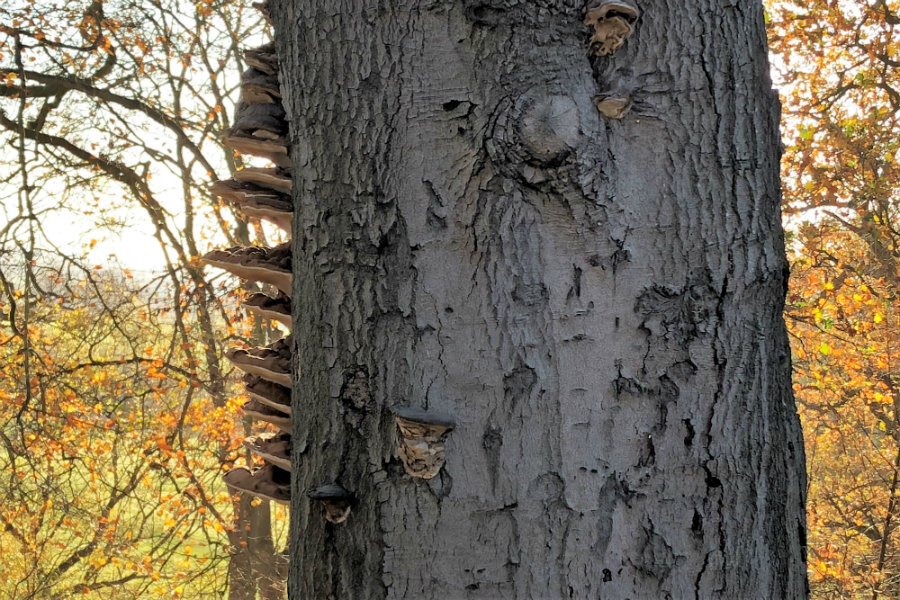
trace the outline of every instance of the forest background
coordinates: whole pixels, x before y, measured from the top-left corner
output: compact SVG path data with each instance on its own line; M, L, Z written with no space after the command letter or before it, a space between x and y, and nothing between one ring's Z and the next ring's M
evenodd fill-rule
M267 42L266 24L248 2L161 0L74 1L7 2L0 10L0 302L0 525L0 599L251 598L279 597L286 522L284 509L249 498L232 498L221 481L222 470L250 460L239 441L257 426L239 416L243 400L222 352L233 345L263 345L281 334L241 313L233 282L200 266L198 257L216 245L272 245L279 234L258 222L244 220L210 192L208 186L251 163L218 143L235 110L243 67L241 49ZM794 388L804 428L809 476L809 573L813 599L850 599L900 596L900 270L900 2L815 0L799 3L766 1L773 81L782 98L784 217L792 273L786 313L793 349Z

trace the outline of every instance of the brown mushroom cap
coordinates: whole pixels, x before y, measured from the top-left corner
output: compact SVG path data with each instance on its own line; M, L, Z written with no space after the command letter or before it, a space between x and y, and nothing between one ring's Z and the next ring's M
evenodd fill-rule
M265 347L248 349L231 349L226 352L226 357L237 367L243 371L284 386L291 386L291 345L290 336Z

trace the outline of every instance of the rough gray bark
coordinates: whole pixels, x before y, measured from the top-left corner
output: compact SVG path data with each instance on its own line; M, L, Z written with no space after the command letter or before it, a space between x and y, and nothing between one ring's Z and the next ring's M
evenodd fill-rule
M702 598L805 598L804 450L790 389L789 350L781 315L787 275L779 216L778 105L768 77L761 3L645 0L635 35L612 57L589 57L583 2L558 0L348 1L272 0L284 99L291 126L296 212L294 227L294 313L299 378L294 389L294 480L289 587L291 598ZM434 480L412 479L399 463L393 405L425 406L451 415L457 424L447 441L445 466ZM305 491L332 481L355 493L358 501L346 523L331 525ZM633 110L618 122L599 115L591 99L612 87L633 97Z

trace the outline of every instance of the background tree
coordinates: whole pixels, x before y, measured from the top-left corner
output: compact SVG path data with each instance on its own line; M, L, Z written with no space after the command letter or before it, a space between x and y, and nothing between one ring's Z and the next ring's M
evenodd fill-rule
M770 46L775 54L776 77L783 96L786 152L782 165L787 217L795 229L792 289L787 309L794 341L795 388L805 426L810 476L809 501L811 585L815 598L867 598L896 597L900 591L900 554L896 537L898 517L898 469L900 465L900 373L896 365L900 245L898 148L900 144L900 3L882 0L870 3L824 2L795 3L768 1Z
M800 598L806 595L803 447L790 389L789 349L782 316L786 269L779 214L777 100L770 87L761 4L643 2L634 36L612 56L590 56L584 2L345 2L339 7L303 0L275 0L272 5L287 114L291 124L295 184L294 299L299 378L294 393L294 464L295 492L334 482L356 495L352 514L343 525L328 525L317 502L298 492L292 502L290 587L293 597L648 598ZM446 442L446 463L434 479L413 479L401 463L394 416L400 406L424 408L456 423ZM612 97L634 102L621 121L599 113L594 103Z
M19 569L15 589L65 595L71 584L95 585L86 578L95 568L93 538L104 530L108 515L89 511L89 506L118 511L148 491L136 485L148 477L158 494L184 511L174 525L166 510L146 514L146 527L129 533L153 536L153 528L171 529L170 540L145 556L172 566L194 529L181 530L182 519L209 528L208 560L231 555L229 577L197 584L213 597L222 597L227 582L231 598L254 598L259 587L265 597L277 597L279 555L273 547L268 506L243 499L232 510L222 506L219 464L238 458L230 428L221 423L234 417L234 394L226 388L221 345L266 333L235 313L236 300L225 297L195 261L212 238L234 240L267 235L260 226L239 221L205 189L216 173L233 171L242 161L218 143L219 133L228 126L242 65L238 42L250 41L262 31L260 17L243 4L96 1L91 3L45 2L1 9L0 123L15 154L4 154L10 175L5 189L18 190L3 203L7 218L0 242L10 352L20 360L9 369L10 410L18 427L28 421L26 437L9 436L7 476L47 467L25 458L64 433L43 429L55 423L39 417L33 385L16 388L15 377L47 387L71 385L78 395L97 400L85 406L119 422L150 427L134 439L126 426L107 432L102 454L92 447L95 472L116 469L105 500L84 505L85 517L72 525L68 545L76 550L58 578L40 548L30 554L32 567ZM140 274L133 282L127 269L95 286L93 249L104 247L105 232L118 237L127 229L154 237L163 276ZM67 349L61 370L76 370L62 378L55 367L39 360L37 341L49 346L59 325L55 314L37 308L61 298L72 311L85 310L97 321L84 335L93 341ZM109 380L149 377L148 390L124 401L102 385L91 390L95 368L105 368ZM79 297L61 293L46 281L88 282ZM60 508L80 487L53 489L54 504ZM137 464L100 462L110 454L143 458ZM29 540L53 539L54 529L37 529ZM20 490L25 496L8 498L11 507L32 498L30 490ZM155 325L150 330L129 321L139 314ZM46 456L60 468L70 460L52 453ZM174 590L195 575L185 575L169 587ZM132 424L126 417L136 412L145 420ZM71 241L82 229L82 250ZM143 446L148 439L157 441L152 453ZM76 374L87 368L86 380Z

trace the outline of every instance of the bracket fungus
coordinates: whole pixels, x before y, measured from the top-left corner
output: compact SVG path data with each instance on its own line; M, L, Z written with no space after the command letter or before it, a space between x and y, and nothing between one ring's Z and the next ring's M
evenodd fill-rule
M240 180L236 174L234 179L218 181L210 186L210 191L229 202L247 216L268 220L285 231L290 232L293 213L293 206L289 195L279 190L268 188L247 180Z
M245 416L274 425L283 432L290 433L292 428L292 421L291 416L272 407L264 404L256 400L250 400L242 406L242 410Z
M202 257L201 261L207 264L227 271L241 278L273 285L285 294L292 294L291 252L290 241L273 248L253 247L234 247L222 250L213 250Z
M264 104L277 105L280 109L281 95L277 73L272 73L251 67L244 72L241 77L241 84L242 100L249 104Z
M325 511L325 519L331 523L338 524L343 522L349 517L354 499L353 495L341 486L336 484L329 484L317 488L308 493L308 497L313 500L317 500L321 502Z
M290 474L286 471L270 464L268 464L252 472L244 467L238 467L231 470L222 477L227 487L235 491L249 493L258 497L284 504L290 504Z
M632 105L632 100L629 96L618 94L608 94L606 95L600 95L594 98L594 103L599 112L608 118L615 119L622 119L628 112Z
M245 374L242 380L245 385L245 389L250 398L287 415L291 415L291 401L289 388L264 379L257 375Z
M243 54L245 63L250 67L270 75L277 75L278 69L278 62L276 50L273 42L271 42L259 47L245 50Z
M634 32L634 24L641 13L636 5L629 0L593 0L587 4L584 21L585 24L594 28L594 33L591 38L590 43L591 51L598 56L610 55L620 48Z
M262 293L254 293L245 299L242 305L247 312L271 320L277 321L288 327L292 326L291 309L291 301L289 297L283 294L280 294L274 298Z
M291 471L291 435L283 433L270 433L272 432L249 437L244 439L243 444L250 452L257 455L268 463L287 471Z
M253 374L280 385L289 387L291 383L291 363L290 336L281 339L268 346L249 349L239 349L233 348L225 352L225 356L238 368L247 373Z
M247 167L235 172L233 176L236 181L256 184L263 187L289 194L292 189L292 181L290 173L287 169L275 167Z
M454 422L445 416L419 408L411 407L393 407L393 411L400 433L400 445L399 452L406 472L412 477L430 479L437 475L445 462L445 442L449 433L455 426Z

